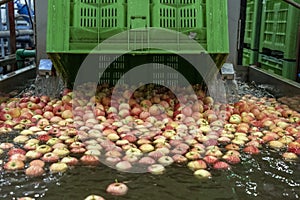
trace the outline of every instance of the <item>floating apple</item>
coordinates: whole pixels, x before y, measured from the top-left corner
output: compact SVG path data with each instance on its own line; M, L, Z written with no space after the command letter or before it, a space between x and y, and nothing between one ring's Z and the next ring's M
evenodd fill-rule
M49 170L50 168L50 172L54 173L65 172L68 168L67 164L66 163L58 162L59 163L54 163L50 165Z
M20 170L24 168L25 166L24 162L19 160L12 160L8 161L6 164L5 162L4 169L11 171Z
M36 160L32 160L29 164L29 166L38 166L42 168L45 166L45 162L41 160L37 159Z
M152 164L154 165L150 165L148 168L148 171L152 174L156 175L163 174L165 171L165 167L163 165L159 164Z
M212 176L210 172L204 169L199 169L198 171L197 169L194 173L194 175L198 178L210 178Z
M128 187L123 183L113 183L109 185L108 186L106 190L106 192L112 195L117 196L121 196L126 195L128 191Z
M35 165L31 166L30 166L25 170L25 174L28 176L36 177L41 176L43 175L45 171L44 170L42 167Z
M106 200L104 198L98 195L91 195L87 196L84 200Z

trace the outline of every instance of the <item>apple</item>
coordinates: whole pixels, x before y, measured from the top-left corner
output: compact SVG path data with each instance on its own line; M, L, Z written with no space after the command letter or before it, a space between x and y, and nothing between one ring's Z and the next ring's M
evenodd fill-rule
M55 173L64 172L68 169L68 165L66 163L59 162L51 164L49 168L50 170L50 172Z
M80 159L81 163L85 165L89 165L94 166L99 165L100 161L98 157L93 155L83 155Z
M128 162L128 155L126 155L127 157L127 161L126 159L117 163L116 165L116 169L120 171L127 171L131 169L132 167L131 163L130 162L129 160ZM131 161L135 161L134 162L138 160L138 158L136 156L132 155L130 156L133 156L134 159Z
M198 160L200 157L201 159L201 157L200 153L194 151L190 151L186 153L185 156L188 160Z
M128 187L123 183L113 183L109 185L108 186L106 190L106 192L112 195L117 196L121 196L126 195L128 191Z
M209 146L209 147L205 154L207 156L213 156L219 158L224 154L219 150L217 146Z
M260 150L255 146L246 146L245 148L244 146L243 152L254 155L256 155L260 153Z
M51 120L52 116L53 118L54 116L53 112L49 111L46 111L43 113L43 117L49 120Z
M86 149L82 147L77 147L75 148L71 148L70 152L74 153L75 154L81 154L86 152Z
M56 116L61 116L62 112L66 109L62 106L60 105L54 105L53 108L53 114Z
M238 158L240 157L236 155L226 154L221 158L223 159L230 164L237 164L241 162L240 158Z
M154 149L153 145L145 143L146 144L142 144L139 148L143 153L147 153L153 151Z
M29 102L30 101L34 103L39 103L40 102L40 98L36 96L32 96L29 98Z
M29 166L38 166L42 168L45 166L45 162L41 160L37 159L36 160L32 160L29 164Z
M62 118L58 116L55 116L51 118L50 121L51 123L55 123L56 124L61 121L62 121Z
M159 163L165 166L171 165L174 161L172 158L173 157L167 156L163 156L158 159L158 163Z
M61 99L61 100L63 104L67 104L70 103L71 99L72 101L72 96L67 94L68 95L64 95Z
M148 168L148 170L151 174L158 175L163 174L165 171L165 167L163 165L159 164L152 164L154 165L150 165Z
M45 153L41 159L45 162L52 163L57 162L59 160L59 156L54 153L50 152L46 153Z
M217 161L213 166L214 169L221 170L229 170L230 168L229 164L223 161Z
M149 108L149 112L151 116L157 116L161 114L163 109L161 105L158 104L154 104Z
M188 159L184 156L180 154L176 154L172 156L172 160L173 159L175 163L182 164L188 162Z
M206 161L200 160L193 160L195 161L191 161L187 164L188 168L194 171L201 169L206 169L207 167L206 163L204 162Z
M2 112L0 112L0 121L12 120L12 116L8 113Z
M29 138L29 137L25 135L18 135L20 136L16 136L13 140L14 143L23 144L30 139Z
M61 113L61 117L64 119L68 119L73 118L73 112L70 110L65 110Z
M40 158L43 154L34 150L29 150L25 155L27 158L32 159L36 159Z
M198 178L210 178L212 176L210 172L204 169L199 169L198 171L197 169L194 173L194 177L195 176Z
M25 155L26 153L26 151L20 148L12 148L14 149L10 149L7 154L9 156L11 156L15 154L20 154Z
M237 114L234 114L230 116L229 122L233 124L239 124L243 121L242 120L241 116Z
M294 142L290 142L288 145L288 147L287 151L290 152L294 153L298 155L300 155L300 143L296 141Z
M42 167L38 166L30 166L25 170L25 174L28 176L36 177L41 176L43 175L45 171L44 170Z
M50 124L48 119L42 118L38 120L37 125L38 127L43 129L44 128Z
M39 105L33 102L28 102L27 104L27 108L33 111L33 110L40 109Z
M10 156L8 160L19 160L24 162L26 160L26 156L23 154L22 154L16 153L18 154L14 154Z
M284 152L282 156L285 161L293 161L298 160L298 158L297 154L296 154L292 152Z
M45 145L41 145L37 146L36 151L43 154L47 153L52 151L52 148L50 146L43 144Z
M0 134L3 133L9 133L13 131L13 129L9 127L0 127Z
M104 200L104 198L98 195L91 195L87 196L84 200Z
M53 110L53 106L48 104L44 106L43 111L47 112L46 111L52 112Z
M77 158L68 156L63 158L62 158L61 162L64 163L65 163L69 166L73 166L78 164L79 162Z
M152 158L150 157L143 157L137 162L140 164L146 165L150 165L155 164L156 161Z
M24 169L25 165L23 161L17 160L12 160L8 161L6 164L5 162L4 169L11 171L19 170Z
M21 114L21 109L19 108L10 108L8 112L8 115L9 113L11 117L14 118L18 118Z
M206 156L202 159L208 164L213 164L218 161L218 158L217 157L208 155L209 156Z

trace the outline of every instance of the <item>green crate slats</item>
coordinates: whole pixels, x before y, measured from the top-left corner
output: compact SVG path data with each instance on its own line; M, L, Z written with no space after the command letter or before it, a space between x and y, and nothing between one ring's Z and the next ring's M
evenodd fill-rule
M126 26L126 13L125 0L73 0L74 12L69 14L74 17L70 25L71 29L70 34L70 39L69 41L71 50L84 49L89 50L93 49L102 41L108 38L112 35L114 35L124 31Z
M258 60L258 51L256 51L249 49L244 48L243 51L243 66L248 66L253 64L257 64Z
M76 53L88 53L100 43L106 39L121 32L134 28L147 27L160 27L178 31L189 35L195 35L195 40L199 43L206 49L208 53L229 53L228 24L227 1L221 0L126 0L48 0L48 20L47 43L47 52ZM128 42L131 42L129 37ZM153 53L156 53L153 49Z
M261 24L262 6L262 0L247 0L246 16L245 29L244 43L249 44L249 47L254 50L258 50L259 46L260 28Z
M288 61L261 54L259 56L259 62L261 66L261 68L269 72L274 73L288 79L292 80L296 80L297 67L295 61Z
M262 23L261 27L260 46L260 52L262 52L264 48L268 49L272 51L279 51L283 52L283 59L296 59L296 46L298 26L300 21L300 10L288 4L281 0L266 0L263 6ZM294 0L298 3L300 3L300 0Z

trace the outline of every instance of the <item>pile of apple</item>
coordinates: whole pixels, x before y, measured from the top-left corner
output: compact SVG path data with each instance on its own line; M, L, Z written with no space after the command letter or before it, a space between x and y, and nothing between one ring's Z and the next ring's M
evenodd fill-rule
M211 170L229 170L231 166L241 162L241 157L245 154L259 154L262 148L268 148L276 150L286 161L296 161L300 153L300 114L272 98L257 98L247 94L239 101L233 104L222 104L214 101L212 97L206 96L199 84L189 88L173 88L172 92L166 88L156 86L151 84L142 86L132 94L125 88L111 88L107 85L102 85L97 88L96 93L94 88L87 84L75 91L65 89L60 99L43 96L38 97L34 96L10 99L0 104L0 129L1 139L6 137L1 134L12 134L13 130L19 133L11 142L0 141L0 154L7 155L3 163L3 168L8 171L17 170L24 170L28 176L41 176L48 170L53 173L66 171L72 165L83 165L96 166L102 163L122 171L142 172L147 171L154 174L163 174L167 166L174 163L185 165L192 170L197 177L211 177ZM195 91L190 95L186 95L187 90ZM112 98L112 93L117 94L119 98Z

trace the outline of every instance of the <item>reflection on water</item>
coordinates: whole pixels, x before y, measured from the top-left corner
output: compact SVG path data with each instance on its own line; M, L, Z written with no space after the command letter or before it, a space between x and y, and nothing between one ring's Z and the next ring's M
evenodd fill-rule
M237 171L236 170L230 178L235 179L239 198L242 199L251 199L255 196L259 199L271 199L275 200L286 199L300 199L300 180L299 161L296 163L287 163L282 161L278 154L268 152L264 151L260 156L256 156L247 160L244 160L241 166L238 166Z
M96 194L101 195L107 199L145 199L143 200L169 199L180 200L191 199L196 200L217 199L270 199L274 200L289 199L299 199L300 191L300 173L299 169L300 163L289 163L283 162L277 154L268 152L263 152L258 156L244 156L241 164L234 166L231 171L213 171L213 178L204 180L201 180L194 177L190 170L183 166L174 165L167 167L166 173L162 175L142 174L129 174L116 171L103 165L96 167L76 167L63 174L50 174L47 172L42 178L29 178L25 176L23 172L12 173L8 173L1 171L0 180L0 199L14 199L15 197L26 196L34 197L37 199L83 199L90 194ZM121 182L125 182L129 187L129 191L127 195L123 197L113 197L105 192L107 185L117 180Z

